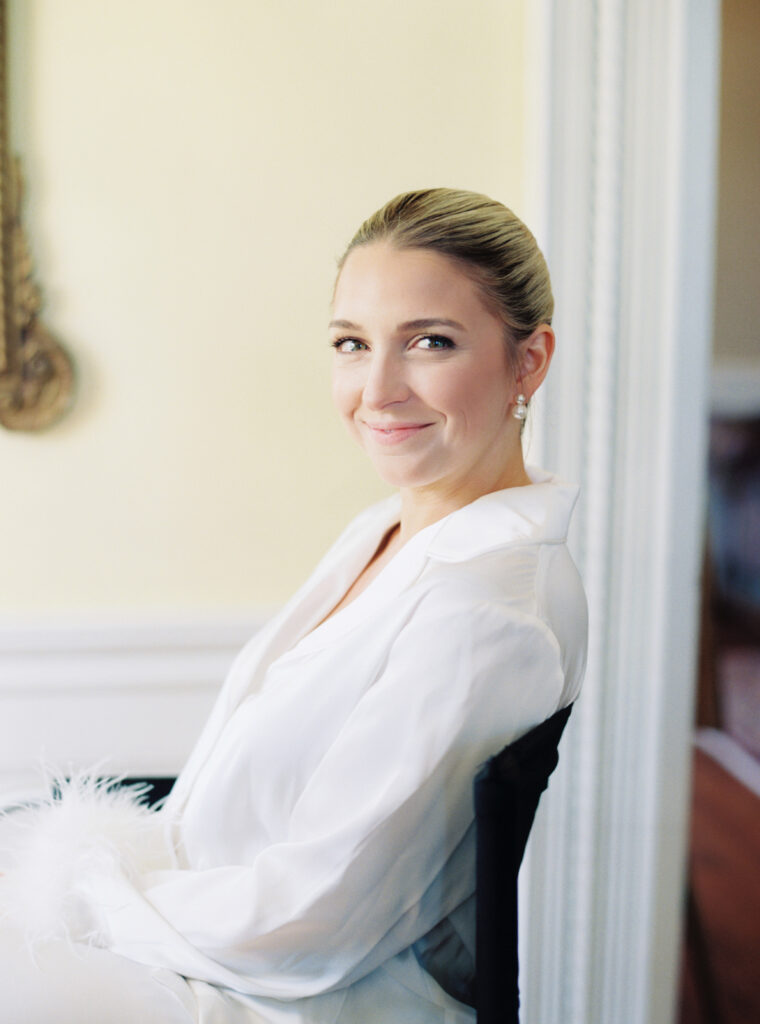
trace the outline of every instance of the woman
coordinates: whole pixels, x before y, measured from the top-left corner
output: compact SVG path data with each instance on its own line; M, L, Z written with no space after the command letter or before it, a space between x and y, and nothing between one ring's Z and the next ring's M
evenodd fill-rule
M87 840L64 860L66 907L43 932L54 937L39 949L58 1016L44 1016L30 961L15 951L25 913L12 870L3 882L18 924L4 930L2 960L19 990L11 1021L82 1021L69 1007L82 997L97 1020L431 1024L474 1020L474 1013L445 992L423 966L436 948L452 974L472 971L474 873L471 787L476 769L487 757L576 697L585 660L586 612L582 586L564 543L576 490L523 463L520 435L528 403L546 375L554 348L551 286L543 258L527 228L504 206L474 193L436 189L400 195L363 223L340 263L330 325L335 403L347 427L397 494L369 508L349 525L290 604L239 654L209 721L161 813L133 812L112 831L133 833L136 813L145 832L131 853L118 838L104 846L102 819L72 793L68 802L87 817ZM37 842L66 799L28 828ZM77 957L59 937L62 916Z

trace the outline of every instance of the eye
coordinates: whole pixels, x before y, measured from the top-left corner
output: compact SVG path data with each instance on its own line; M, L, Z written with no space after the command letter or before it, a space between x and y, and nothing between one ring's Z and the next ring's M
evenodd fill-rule
M352 353L360 351L366 347L365 343L355 338L349 337L338 338L331 342L332 347L339 353Z
M416 346L425 350L432 350L453 349L455 344L449 337L438 335L424 335L417 340Z

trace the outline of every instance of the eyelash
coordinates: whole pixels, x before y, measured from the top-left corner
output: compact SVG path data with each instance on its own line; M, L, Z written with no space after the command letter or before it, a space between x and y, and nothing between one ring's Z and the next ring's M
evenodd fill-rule
M456 347L452 339L442 335L434 334L427 334L417 337L416 341L426 340L445 343L439 347L422 349L426 351L440 351L446 349L452 349ZM341 347L345 342L352 342L366 346L366 343L349 336L338 338L331 342L331 346L338 352L343 351Z
M351 337L342 337L336 339L331 342L331 346L337 351L342 351L341 347L344 343L349 342L354 342L358 344L364 344L363 342L359 342L359 340Z

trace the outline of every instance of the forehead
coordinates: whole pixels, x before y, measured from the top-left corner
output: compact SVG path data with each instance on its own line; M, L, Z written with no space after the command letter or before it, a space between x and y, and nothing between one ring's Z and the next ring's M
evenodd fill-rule
M485 304L480 288L453 259L430 249L398 248L387 242L377 242L355 248L347 258L336 283L333 305L334 317L361 323L368 317L379 316L400 320L427 317L439 317L469 322L485 318L494 319Z

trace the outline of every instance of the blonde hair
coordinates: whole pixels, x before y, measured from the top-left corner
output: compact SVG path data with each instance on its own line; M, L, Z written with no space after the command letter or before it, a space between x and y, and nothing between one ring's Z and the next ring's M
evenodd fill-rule
M520 344L541 324L551 324L554 304L548 267L534 237L522 221L506 206L480 193L444 188L436 188L401 193L364 221L350 242L339 262L339 272L353 248L384 240L399 248L431 249L453 259L481 289L487 304L504 322L509 356L517 364Z

